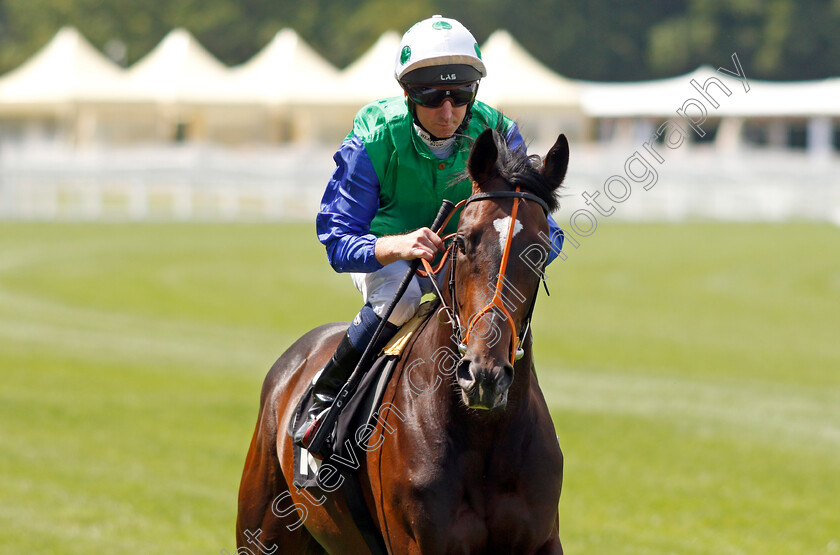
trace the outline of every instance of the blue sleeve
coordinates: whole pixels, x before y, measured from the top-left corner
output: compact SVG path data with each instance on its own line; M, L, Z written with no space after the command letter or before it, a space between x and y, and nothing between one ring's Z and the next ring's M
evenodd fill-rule
M549 213L547 217L549 225L549 236L551 239L551 244L549 248L548 259L546 265L550 264L558 255L562 249L564 238L564 234L562 230ZM527 152L527 147L516 123L517 122L513 122L506 136L506 142L512 150L521 149Z
M325 245L329 263L336 272L371 272L379 269L383 266L375 259L374 246L377 238L370 231L370 225L379 207L379 180L364 145L358 137L354 135L344 141L334 156L336 168L325 190L316 219L316 229L319 241Z
M564 234L562 230L550 214L547 217L549 225L549 236L551 239L551 245L549 248L548 259L546 265L550 264L558 255L562 249L564 241Z
M520 150L527 151L527 147L516 123L517 122L513 122L505 138L506 142L511 149L512 150Z

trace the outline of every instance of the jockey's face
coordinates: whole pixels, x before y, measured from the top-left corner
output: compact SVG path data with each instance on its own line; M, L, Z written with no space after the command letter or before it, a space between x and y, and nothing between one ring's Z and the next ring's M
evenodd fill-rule
M453 136L466 115L467 105L458 106L454 106L453 101L447 97L440 106L431 108L416 104L416 109L417 117L423 127L434 136L443 139ZM460 86L450 86L436 87L444 90L457 88Z

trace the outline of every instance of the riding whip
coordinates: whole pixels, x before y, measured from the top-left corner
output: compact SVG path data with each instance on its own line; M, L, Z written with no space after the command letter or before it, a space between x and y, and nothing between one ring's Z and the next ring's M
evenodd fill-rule
M421 259L417 258L411 261L409 270L404 277L394 297L382 317L370 341L365 349L359 362L348 380L338 393L330 408L323 418L308 448L309 453L320 455L333 427L345 404L358 386L366 371L371 359L375 356L374 347L390 316L411 282L421 263ZM431 231L438 232L455 206L451 201L445 199L431 227Z

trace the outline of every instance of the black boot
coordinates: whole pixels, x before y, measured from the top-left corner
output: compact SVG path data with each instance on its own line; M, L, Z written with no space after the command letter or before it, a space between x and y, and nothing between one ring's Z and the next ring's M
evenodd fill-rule
M316 377L313 386L312 393L314 400L305 420L298 426L293 436L293 443L304 448L308 448L320 424L322 415L328 410L336 396L357 365L363 353L352 344L349 338L349 334L345 334L335 352L325 366Z

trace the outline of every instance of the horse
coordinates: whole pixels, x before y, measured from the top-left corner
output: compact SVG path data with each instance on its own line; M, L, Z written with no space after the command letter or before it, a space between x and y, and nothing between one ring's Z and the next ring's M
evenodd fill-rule
M473 183L473 194L462 209L457 234L450 240L446 256L449 287L441 287L441 310L418 328L392 373L375 424L364 429L361 439L368 446L358 454L357 464L365 503L389 554L562 554L558 507L563 477L563 454L533 366L530 319L549 249L547 214L558 207L558 191L567 171L569 144L562 134L543 160L509 148L495 130L487 130L473 142L466 170ZM294 483L293 447L286 431L298 399L335 349L348 323L331 323L308 332L283 353L269 371L261 390L259 415L241 478L237 524L237 554L259 553L300 554L366 554L371 552L353 521L338 486L343 478L325 463L318 472L320 490L303 490Z

